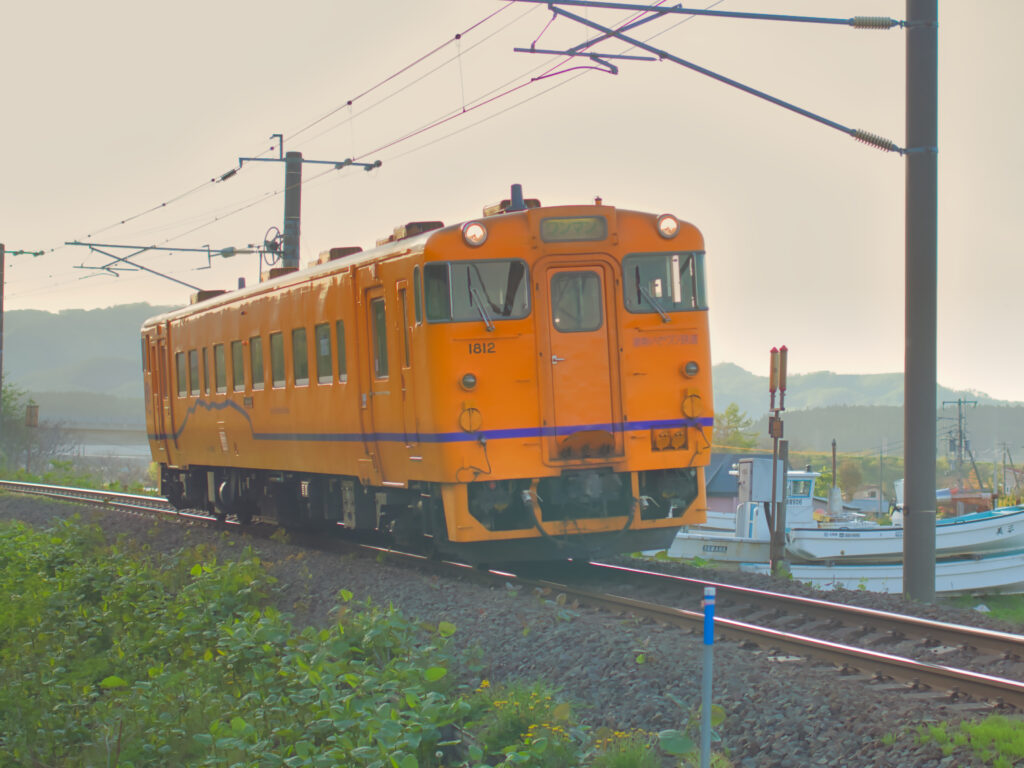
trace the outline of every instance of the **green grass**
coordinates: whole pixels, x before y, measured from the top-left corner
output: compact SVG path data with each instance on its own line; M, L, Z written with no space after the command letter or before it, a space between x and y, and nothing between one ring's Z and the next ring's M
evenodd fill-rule
M973 609L982 604L988 607L989 611L986 615L999 619L1017 623L1024 631L1024 595L1018 594L999 595L994 594L979 597L969 596L960 596L948 599L949 603L959 607Z
M448 670L472 674L472 663L448 651L448 639L458 628L447 622L426 626L408 621L394 609L357 602L343 589L331 626L299 629L269 604L274 584L251 550L238 559L219 563L211 551L196 547L173 555L155 555L131 543L108 546L98 528L73 519L41 532L22 523L0 523L0 684L0 766L93 766L371 766L409 768L512 766L586 766L590 768L653 768L666 751L665 734L638 733L597 738L578 722L571 706L544 685L469 688Z
M994 715L979 721L965 721L955 726L944 723L928 726L918 726L917 733L919 740L925 743L933 742L940 747L944 755L950 755L956 749L966 747L987 765L997 768L1012 768L1024 757L1024 720L1007 718L1001 715Z

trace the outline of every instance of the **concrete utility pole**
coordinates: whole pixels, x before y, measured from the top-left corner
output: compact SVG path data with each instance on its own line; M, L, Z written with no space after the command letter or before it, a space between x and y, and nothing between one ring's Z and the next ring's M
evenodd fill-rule
M246 162L284 162L285 168L283 250L281 258L281 269L299 269L300 263L301 204L302 167L305 162L333 166L335 170L350 166L360 167L367 172L383 165L380 160L369 163L357 162L349 158L342 161L304 160L302 153L295 151L283 152L283 134L274 134L270 137L278 139L279 158L247 157L239 157L239 169ZM225 174L223 178L227 178L235 173L236 169Z
M5 267L5 245L0 242L0 436L2 436L2 396L3 374L3 314Z
M904 429L906 470L904 504L904 597L921 602L935 602L936 444L936 410L937 240L937 124L938 0L907 0L906 99L905 290L905 356Z
M289 151L285 157L284 225L284 244L282 260L282 267L298 269L300 265L300 239L302 166L303 158L301 152Z
M5 263L5 259L7 254L4 243L0 243L0 393L2 393L3 377L3 344L4 340L3 331ZM42 251L31 251L15 250L10 252L11 255L27 255L38 256L42 254ZM2 407L0 407L0 434L2 434Z

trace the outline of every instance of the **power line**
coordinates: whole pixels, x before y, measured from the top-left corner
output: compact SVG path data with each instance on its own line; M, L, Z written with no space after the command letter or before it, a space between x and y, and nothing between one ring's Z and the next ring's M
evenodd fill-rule
M484 94L475 101L459 110L442 115L376 148L363 153L358 157L364 157L396 146L519 91L552 74L569 57L560 57L558 62L540 65ZM301 134L360 99L382 87L437 53L509 8L513 2L509 2L501 8L477 21L450 39L432 49L369 88L290 135L292 139ZM168 200L91 233L88 238L138 219L146 215L162 209L209 186L231 178L239 170L240 166L192 188ZM272 190L246 202L240 206L163 240L160 244L166 244L229 218L277 196L281 190ZM399 155L403 157L458 134L518 107L575 79L577 75L458 130ZM471 46L466 52L484 43L535 9L531 9ZM507 85L546 66L546 70L540 75L512 87ZM397 95L421 80L421 77L372 105L370 109ZM302 184L311 183L337 170L333 168L303 180ZM460 57L456 56L449 59L423 76L428 76ZM321 136L353 119L349 118L319 134ZM625 25L642 14L638 13L618 24ZM258 157L276 148L272 145L258 153ZM710 7L718 5L725 0L716 0ZM692 16L678 23L691 20ZM667 0L659 0L659 6ZM282 136L275 135L280 141Z
M395 79L453 43L460 40L462 36L470 32L506 10L514 4L509 2L500 8L484 17L453 37L445 41L372 86L303 127L288 136L289 141L340 111L353 105L355 102Z

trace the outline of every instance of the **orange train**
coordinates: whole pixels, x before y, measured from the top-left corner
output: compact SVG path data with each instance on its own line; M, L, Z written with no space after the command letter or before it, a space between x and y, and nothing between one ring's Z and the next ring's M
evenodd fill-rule
M616 209L604 204L542 207L515 186L510 198L463 225L418 222L401 227L371 250L335 248L306 269L275 269L256 287L198 294L187 308L149 319L142 327L147 432L165 496L177 507L203 508L247 521L258 515L286 526L342 525L353 530L386 531L402 544L425 539L437 552L482 562L591 556L667 547L680 526L705 520L704 480L713 421L703 239L697 228L674 217Z

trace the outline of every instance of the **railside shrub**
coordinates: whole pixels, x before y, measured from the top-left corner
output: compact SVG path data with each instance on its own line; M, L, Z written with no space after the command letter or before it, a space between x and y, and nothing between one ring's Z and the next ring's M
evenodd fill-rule
M271 582L255 555L220 564L191 552L172 558L135 560L104 544L98 530L73 520L41 533L19 523L0 526L0 587L9 598L0 606L0 749L15 765L118 766L185 765L431 765L448 725L465 714L467 706L449 694L443 636L455 630L450 625L425 633L392 610L369 605L345 613L344 620L328 628L297 631L283 614L262 605Z

